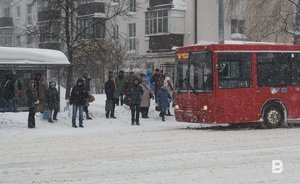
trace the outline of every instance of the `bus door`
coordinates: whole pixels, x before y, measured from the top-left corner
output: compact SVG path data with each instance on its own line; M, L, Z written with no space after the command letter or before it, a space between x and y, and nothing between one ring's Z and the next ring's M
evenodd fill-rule
M252 53L222 52L218 52L217 55L218 84L217 98L216 117L218 122L230 123L243 122L249 122L254 121L255 117L252 109L251 110L254 100L255 94L255 90L252 86Z

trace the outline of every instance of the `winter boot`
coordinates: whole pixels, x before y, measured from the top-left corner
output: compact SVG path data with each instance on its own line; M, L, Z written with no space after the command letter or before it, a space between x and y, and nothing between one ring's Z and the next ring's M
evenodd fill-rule
M109 116L109 111L107 111L106 113L106 117L108 120Z
M88 111L85 111L87 121L88 120L92 120L92 119L89 115Z

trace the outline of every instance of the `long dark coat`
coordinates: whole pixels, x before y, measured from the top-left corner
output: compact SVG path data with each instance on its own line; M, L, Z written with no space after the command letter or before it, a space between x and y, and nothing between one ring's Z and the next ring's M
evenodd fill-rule
M128 96L130 98L129 105L140 105L141 101L141 95L143 94L143 90L141 86L138 84L133 83L133 84L129 86L126 92L126 96Z
M116 90L115 84L113 80L108 80L105 84L105 93L108 101L109 100L113 100L114 102L115 98Z
M37 91L35 87L33 88L31 87L31 83L36 83L32 81L29 83L29 87L26 91L27 99L28 107L30 108L34 108L36 104L35 103L38 99Z
M56 109L58 108L59 96L58 90L54 87L49 87L47 91L46 92L46 103L48 104L48 108L51 109Z

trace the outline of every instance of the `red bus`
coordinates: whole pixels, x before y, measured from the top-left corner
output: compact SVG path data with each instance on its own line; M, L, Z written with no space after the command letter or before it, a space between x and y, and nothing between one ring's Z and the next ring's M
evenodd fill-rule
M294 120L300 117L300 45L283 45L247 43L249 44L222 44L200 45L190 46L178 48L176 52L176 59L175 100L176 104L175 109L175 114L176 120L182 122L205 123L230 123L228 124L257 122L269 128L275 128L286 124L288 120Z

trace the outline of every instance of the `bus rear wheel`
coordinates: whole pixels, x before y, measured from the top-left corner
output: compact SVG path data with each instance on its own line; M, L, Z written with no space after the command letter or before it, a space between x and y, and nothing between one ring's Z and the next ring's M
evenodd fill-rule
M270 105L264 112L263 121L264 119L264 125L268 128L276 128L280 127L283 123L284 119L284 114L282 108L278 105L272 104L274 105Z

